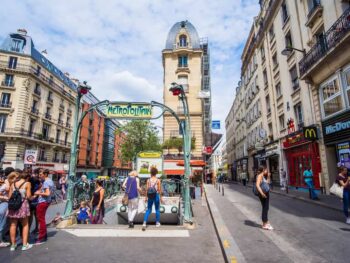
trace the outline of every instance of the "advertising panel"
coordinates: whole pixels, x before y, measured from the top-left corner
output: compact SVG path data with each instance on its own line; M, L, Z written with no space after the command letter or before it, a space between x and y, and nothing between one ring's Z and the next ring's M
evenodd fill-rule
M36 164L37 156L37 152L39 151L35 150L27 150L25 151L24 164L28 164L31 165Z
M139 173L139 177L143 178L147 178L150 177L150 171L152 167L153 167L157 168L158 172L157 177L159 177L162 175L163 163L162 153L160 152L140 152L137 157L136 168L137 166L137 172Z

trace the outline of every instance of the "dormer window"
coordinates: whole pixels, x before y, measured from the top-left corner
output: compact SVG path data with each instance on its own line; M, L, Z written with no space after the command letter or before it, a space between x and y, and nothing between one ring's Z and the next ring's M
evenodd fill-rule
M12 39L12 42L11 51L17 52L21 52L22 50L23 45L23 41L19 39Z
M187 47L187 36L186 35L182 35L179 37L180 43L180 47Z

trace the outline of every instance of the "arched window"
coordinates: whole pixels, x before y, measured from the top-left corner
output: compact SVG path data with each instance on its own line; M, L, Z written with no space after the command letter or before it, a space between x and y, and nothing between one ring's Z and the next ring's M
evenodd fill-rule
M180 47L186 47L187 45L187 36L185 35L180 35L179 39L180 41Z

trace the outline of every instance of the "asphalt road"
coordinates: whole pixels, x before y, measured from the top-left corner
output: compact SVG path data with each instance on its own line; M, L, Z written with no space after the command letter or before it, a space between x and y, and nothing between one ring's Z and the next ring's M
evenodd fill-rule
M225 185L225 197L212 186L208 186L206 191L209 199L214 203L239 250L239 254L243 256L246 262L341 262L350 262L350 226L344 223L345 219L342 213L326 208L275 194L271 194L270 201L269 220L276 230L270 231L261 229L261 206L258 197L254 196L251 188L246 188L240 185Z

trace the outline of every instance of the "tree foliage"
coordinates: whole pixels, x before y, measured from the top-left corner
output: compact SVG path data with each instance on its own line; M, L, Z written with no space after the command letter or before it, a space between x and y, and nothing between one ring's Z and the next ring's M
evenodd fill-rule
M162 146L163 149L167 149L169 154L169 150L172 149L177 149L180 154L183 150L183 138L179 137L173 137L164 141L164 142ZM191 142L191 150L194 150L195 148L195 139L196 138L192 137Z
M162 147L159 141L157 128L149 121L139 120L134 120L130 122L118 129L117 132L125 134L125 137L121 144L121 152L123 161L128 161L132 160L136 157L139 152L144 151L161 151Z

